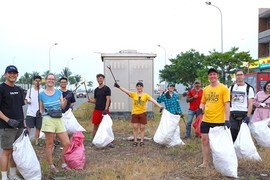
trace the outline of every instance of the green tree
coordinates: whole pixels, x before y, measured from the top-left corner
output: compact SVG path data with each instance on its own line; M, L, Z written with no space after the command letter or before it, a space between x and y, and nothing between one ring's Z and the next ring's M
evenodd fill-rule
M206 57L193 49L190 50L184 53L182 52L175 58L170 59L171 63L171 65L166 65L164 69L160 71L160 76L161 82L165 80L168 82L181 83L185 85L186 86L190 87L198 76L197 75L197 70L202 69L204 64L204 57Z
M223 53L218 52L214 50L209 52L210 53L205 59L205 67L212 67L218 70L220 75L221 75L220 78L221 82L225 84L230 85L231 78L230 74L234 74L236 70L240 68L245 70L246 72L247 68L248 67L244 67L243 64L244 62L253 63L257 60L253 60L249 53L250 52L236 52L240 49L236 47L232 47L230 51ZM226 76L229 81L226 82Z

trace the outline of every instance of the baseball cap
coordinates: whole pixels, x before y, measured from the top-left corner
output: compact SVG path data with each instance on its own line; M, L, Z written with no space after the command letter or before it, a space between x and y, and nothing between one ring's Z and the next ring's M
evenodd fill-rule
M217 70L213 68L211 68L208 70L208 74L212 73L213 72L217 73L218 74Z
M14 72L18 73L18 71L17 67L13 65L10 65L6 67L5 72L5 73L10 72Z
M142 82L138 82L136 85L136 88L138 86L142 86L143 88L143 83Z
M195 84L200 84L201 82L199 80L195 80L194 83Z
M173 83L168 83L167 87L171 87L169 86L174 87L175 87L175 84Z

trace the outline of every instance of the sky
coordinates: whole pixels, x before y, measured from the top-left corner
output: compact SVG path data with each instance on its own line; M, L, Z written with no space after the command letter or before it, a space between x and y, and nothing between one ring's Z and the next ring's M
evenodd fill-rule
M164 68L165 63L170 64L169 58L175 58L178 54L194 49L206 55L214 49L221 52L221 16L217 8L205 4L205 0L116 0L48 0L44 1L32 0L11 0L7 1L1 0L0 6L0 73L4 74L5 67L11 64L17 66L20 75L29 72L37 71L41 74L49 69L49 60L51 64L51 71L59 74L65 67L69 67L73 74L80 74L85 80L94 82L94 86L97 85L95 75L103 72L103 64L100 57L100 53L116 53L122 50L131 49L144 53L154 53L158 56L154 60L154 84L159 83L159 70ZM223 33L223 52L229 51L233 47L239 47L239 51L249 51L253 58L257 60L258 44L258 8L270 8L269 0L213 0L212 4L220 8L222 13ZM161 44L162 48L157 46Z

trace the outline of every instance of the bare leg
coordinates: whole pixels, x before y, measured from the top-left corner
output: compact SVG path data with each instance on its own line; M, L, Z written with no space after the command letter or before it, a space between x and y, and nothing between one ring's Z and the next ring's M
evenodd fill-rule
M49 132L45 132L46 142L46 155L48 163L51 165L53 164L52 157L52 149L54 145L53 141L54 139L54 133Z
M134 142L137 142L138 130L138 125L139 127L138 123L132 123L133 129Z
M202 154L203 152L203 164L199 165L202 167L207 167L209 162L210 156L210 151L209 138L208 134L202 133L201 136Z
M141 142L145 141L144 140L145 132L145 125L143 124L139 124L140 128Z
M62 163L65 163L64 155L68 148L70 144L69 138L67 132L62 132L64 133L57 133L57 135L60 140L62 145L63 145L62 156Z
M99 124L94 124L92 135L93 139L94 139L94 138L99 126Z
M9 158L12 153L12 149L3 149L1 159L1 171L8 171L8 168ZM15 167L14 165L11 167Z
M35 145L39 145L38 144L40 133L40 129L38 128L36 128L35 137Z

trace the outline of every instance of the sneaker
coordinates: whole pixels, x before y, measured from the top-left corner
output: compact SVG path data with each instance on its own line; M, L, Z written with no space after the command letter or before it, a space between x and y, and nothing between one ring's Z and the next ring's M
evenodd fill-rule
M9 180L23 180L21 178L16 175L14 176L8 176Z
M67 163L63 163L62 165L62 169L65 170L71 170L71 169L68 165Z
M199 168L207 168L209 166L206 164L202 164L197 167Z
M53 165L51 165L51 171L55 173L58 173L60 171Z

